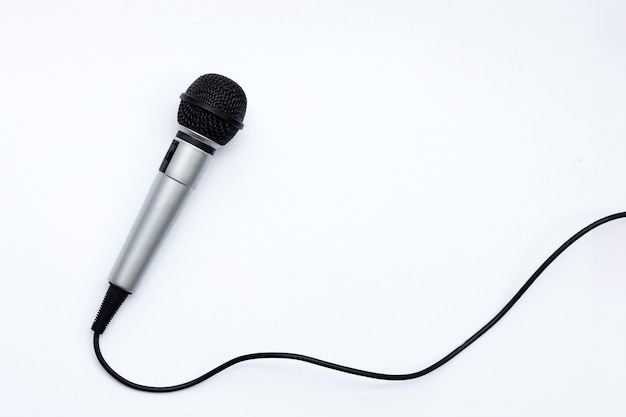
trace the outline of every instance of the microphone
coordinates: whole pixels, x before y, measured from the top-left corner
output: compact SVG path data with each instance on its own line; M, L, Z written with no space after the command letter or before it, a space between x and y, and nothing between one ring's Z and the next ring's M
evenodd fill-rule
M179 129L159 167L159 171L120 252L109 276L110 285L91 329L98 334L102 334L117 311L128 295L134 292L160 245L178 216L188 195L195 187L215 150L227 144L242 127L247 105L245 93L237 83L223 76L216 74L207 74L196 79L180 97L181 101L178 111Z

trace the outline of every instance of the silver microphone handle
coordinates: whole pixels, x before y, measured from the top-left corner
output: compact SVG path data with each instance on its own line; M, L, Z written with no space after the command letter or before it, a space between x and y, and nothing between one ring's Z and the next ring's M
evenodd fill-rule
M109 276L110 283L130 293L134 291L161 243L177 218L187 197L196 184L206 167L210 154L187 142L177 138L172 143L164 159L159 172L153 183Z

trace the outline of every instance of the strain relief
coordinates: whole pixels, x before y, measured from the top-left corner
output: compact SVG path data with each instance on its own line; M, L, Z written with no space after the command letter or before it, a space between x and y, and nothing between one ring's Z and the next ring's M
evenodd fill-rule
M109 287L97 315L91 328L96 334L102 334L113 317L127 297L130 293L112 284Z

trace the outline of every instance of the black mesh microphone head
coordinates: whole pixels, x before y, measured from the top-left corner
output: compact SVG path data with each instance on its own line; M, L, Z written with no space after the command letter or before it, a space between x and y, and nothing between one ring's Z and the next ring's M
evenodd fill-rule
M196 132L220 145L226 145L243 125L243 120L246 112L247 100L244 92L238 84L226 77L216 74L206 74L195 80L181 97L181 101L178 111L178 123L183 126Z

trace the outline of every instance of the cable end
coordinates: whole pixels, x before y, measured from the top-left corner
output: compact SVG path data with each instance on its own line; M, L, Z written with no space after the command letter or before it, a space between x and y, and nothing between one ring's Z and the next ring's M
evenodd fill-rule
M127 297L130 293L112 284L109 287L97 315L91 328L96 334L102 334L111 320Z

